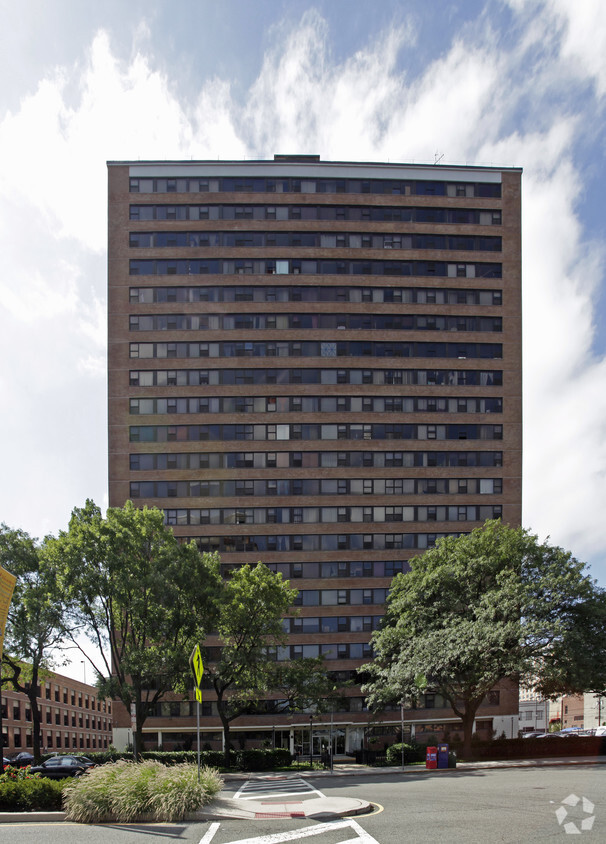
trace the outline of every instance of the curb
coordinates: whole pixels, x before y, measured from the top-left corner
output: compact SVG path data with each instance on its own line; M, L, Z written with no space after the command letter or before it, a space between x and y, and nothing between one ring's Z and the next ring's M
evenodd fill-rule
M0 813L0 824L5 823L16 823L18 824L30 822L44 823L55 822L64 822L66 819L66 812L4 812Z
M355 798L316 798L303 801L275 802L242 801L230 798L218 798L196 813L196 820L213 820L230 819L253 820L295 818L305 818L319 820L327 820L370 813L372 807L369 802Z

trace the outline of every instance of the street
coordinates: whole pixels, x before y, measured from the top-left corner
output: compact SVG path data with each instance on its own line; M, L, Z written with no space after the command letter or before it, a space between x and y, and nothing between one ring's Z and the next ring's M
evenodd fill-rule
M247 821L230 820L221 822L87 826L72 824L6 824L1 827L3 838L15 844L140 844L145 837L197 844L279 844L304 840L321 844L381 844L455 842L470 844L493 842L546 842L566 838L568 832L604 840L606 836L606 804L603 766L578 766L501 769L361 777L318 778L309 780L310 789L294 783L228 783L222 796L234 797L281 801L293 790L288 799L294 802L316 797L318 791L326 796L357 797L371 801L376 807L372 814L332 821L282 818Z

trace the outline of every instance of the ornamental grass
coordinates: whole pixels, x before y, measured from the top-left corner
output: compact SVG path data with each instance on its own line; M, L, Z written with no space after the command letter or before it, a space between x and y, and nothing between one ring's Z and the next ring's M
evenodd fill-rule
M197 810L219 792L222 786L221 777L215 769L202 768L199 783L197 766L190 764L181 764L167 767L156 761L149 760L140 763L121 761L92 769L84 776L70 783L64 790L64 807L68 820L84 823L95 823L104 821L131 822L144 819L159 821L180 821L188 814Z

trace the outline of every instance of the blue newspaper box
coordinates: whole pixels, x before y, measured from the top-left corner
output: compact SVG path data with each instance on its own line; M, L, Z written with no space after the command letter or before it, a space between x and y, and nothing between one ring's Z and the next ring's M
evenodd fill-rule
M438 744L437 749L437 768L440 769L449 767L448 761L449 759L449 745L444 743L442 744Z

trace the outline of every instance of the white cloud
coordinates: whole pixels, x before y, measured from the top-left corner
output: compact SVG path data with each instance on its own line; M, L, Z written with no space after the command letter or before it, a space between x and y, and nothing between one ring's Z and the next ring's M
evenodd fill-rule
M546 27L556 27L560 33L559 57L565 65L566 72L580 79L593 80L598 96L606 95L606 64L604 60L606 53L606 27L603 3L599 0L542 0L541 5L534 0L508 0L511 7L528 15L534 24Z
M606 525L600 513L605 467L606 378L604 360L595 354L595 298L604 278L602 246L587 241L578 205L583 189L583 170L577 157L579 145L602 102L578 95L592 85L599 96L606 90L603 56L606 32L598 4L551 0L541 5L511 0L521 36L507 51L485 20L455 36L449 49L409 79L400 69L400 57L414 58L416 32L405 22L339 63L332 58L331 41L335 36L316 12L308 12L297 27L275 26L257 79L251 83L243 110L235 106L230 79L205 79L193 104L178 101L172 80L156 69L149 33L141 27L130 62L119 63L106 33L98 33L80 67L60 67L0 123L0 244L5 258L0 283L0 354L12 364L0 373L0 385L15 413L0 420L2 439L19 444L2 469L14 481L1 518L39 534L37 522L55 530L64 526L69 508L92 494L100 503L105 490L104 326L106 210L106 159L271 157L274 152L319 152L323 158L433 162L434 152L444 153L443 163L491 163L524 166L524 305L526 446L525 524L582 555L606 558ZM576 87L563 85L572 69ZM44 433L40 432L40 406L44 407Z

